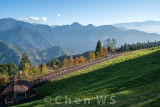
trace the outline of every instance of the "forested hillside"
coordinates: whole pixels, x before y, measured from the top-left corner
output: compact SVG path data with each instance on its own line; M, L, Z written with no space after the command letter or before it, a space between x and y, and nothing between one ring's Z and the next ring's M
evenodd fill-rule
M47 50L41 50L29 48L19 45L14 45L6 43L7 42L0 41L0 62L1 64L5 63L10 64L8 63L13 62L18 66L20 63L21 58L23 53L26 53L29 58L29 61L30 59L32 65L37 64L38 64L50 61L52 59L54 59L60 56L67 55L77 54L78 52L72 50L68 48L60 46L54 46L51 48Z

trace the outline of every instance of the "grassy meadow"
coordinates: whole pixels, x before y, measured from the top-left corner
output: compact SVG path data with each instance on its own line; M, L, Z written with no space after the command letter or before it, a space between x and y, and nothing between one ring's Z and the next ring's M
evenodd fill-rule
M38 100L19 105L16 105L16 107L33 107L31 106L40 107L46 107L44 106L50 107L54 106L55 107L107 107L157 107L160 103L160 47L151 48L124 53L123 52L122 56L100 63L96 65L73 73L66 76L55 81L50 82L36 88L37 91L40 92L40 99ZM98 104L97 96L101 96L105 98L106 96L106 100L103 105L102 103ZM44 103L44 97L49 96L52 98L51 103ZM71 105L68 98L67 104L65 104L65 96L71 99ZM90 99L90 104L86 103L85 102L87 98ZM60 104L56 104L55 99L57 97ZM58 98L57 96L62 96ZM113 103L115 104L110 104Z

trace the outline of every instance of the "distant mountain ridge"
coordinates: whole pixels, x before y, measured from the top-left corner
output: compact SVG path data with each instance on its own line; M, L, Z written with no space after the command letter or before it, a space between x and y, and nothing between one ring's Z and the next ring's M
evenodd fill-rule
M72 23L74 24L68 25L56 26L52 27L47 25L35 24L20 21L13 19L8 18L6 19L0 19L0 40L3 40L9 43L19 45L40 50L45 50L50 48L54 46L64 46L81 53L83 53L87 51L94 50L97 42L99 39L102 42L108 38L115 38L117 41L117 46L119 46L125 43L131 43L129 44L140 42L144 42L151 41L160 40L160 35L153 33L147 33L143 31L133 30L129 29L129 30L124 27L115 27L115 25L111 25L95 26L91 24L90 24L86 26L82 25L77 22ZM17 29L17 32L13 32L16 31Z
M114 26L119 27L123 27L129 29L134 29L146 32L151 33L156 33L160 34L160 29L159 31L160 27L160 21L149 20L147 21L141 22L137 22L123 23L114 24Z
M9 44L3 41L0 41L0 63L8 63L13 62L17 65L19 65L19 63L21 59L22 54L25 53L26 53L29 58L30 62L31 60L32 65L37 64L38 64L50 61L52 59L54 59L60 56L67 55L73 55L78 54L78 53L68 48L60 46L54 46L51 48L47 50L44 50L40 51L36 49L29 48L23 47L25 46L15 45ZM45 52L45 56L44 54Z
M49 48L55 45L48 39L43 35L40 33L26 27L22 26L18 26L16 27L15 27L1 33L0 34L0 40L2 40L8 42L12 44L15 44L25 46L30 48L41 49L39 50Z
M91 25L85 26L75 23L74 24L55 27L53 29L55 33L56 31L56 38L58 42L59 40L59 44L69 47L80 52L85 52L90 50L94 50L95 47L98 40L101 40L102 44L104 43L102 42L108 38L115 38L117 41L117 46L119 46L126 43L130 44L140 42L147 42L148 40L151 41L160 40L160 35L153 33L148 33L136 30L131 30L123 29L123 30L117 27L111 25L95 26ZM76 26L78 27L75 27Z

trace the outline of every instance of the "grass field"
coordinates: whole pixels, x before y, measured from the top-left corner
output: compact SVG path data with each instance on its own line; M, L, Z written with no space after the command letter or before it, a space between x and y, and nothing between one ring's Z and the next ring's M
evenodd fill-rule
M40 99L38 100L16 106L21 107L33 107L31 106L40 107L50 106L59 107L97 107L108 107L106 106L113 107L155 107L160 106L160 47L153 48L124 53L122 56L115 58L80 71L75 72L60 79L43 85L36 88L40 93ZM97 96L102 96L107 98L103 105L102 103L98 105ZM43 99L47 96L51 96L53 102L45 104ZM71 104L66 104L65 99L65 95L72 100ZM58 98L58 102L60 102L63 104L56 104L54 99L58 96L62 96ZM85 104L86 97L90 99L90 104ZM81 104L76 104L75 100L78 102ZM110 104L114 102L116 104ZM69 98L67 102L69 103Z

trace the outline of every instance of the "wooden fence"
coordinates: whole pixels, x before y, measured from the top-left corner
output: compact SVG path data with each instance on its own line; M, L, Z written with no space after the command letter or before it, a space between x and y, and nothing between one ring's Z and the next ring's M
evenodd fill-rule
M84 69L85 68L87 68L94 65L98 64L98 63L106 61L113 58L117 57L121 55L121 52L120 54L110 55L109 55L95 59L96 60L89 61L85 63L76 65L74 66L69 67L54 71L50 70L49 69L49 73L45 74L46 75L39 76L30 80L33 84L33 86L35 86L45 83L49 81L52 81L58 79L67 75L73 72Z

